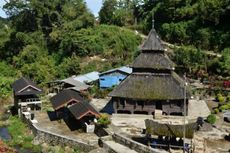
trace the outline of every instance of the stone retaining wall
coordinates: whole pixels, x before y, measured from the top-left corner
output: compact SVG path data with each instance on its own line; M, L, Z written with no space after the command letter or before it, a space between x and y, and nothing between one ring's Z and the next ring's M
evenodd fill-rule
M114 141L128 147L133 150L137 151L139 153L168 153L165 151L157 150L149 147L137 142L125 137L120 135L121 134L114 133L112 136Z
M96 148L95 146L88 144L78 140L69 138L62 135L59 135L55 133L51 133L50 131L45 131L41 129L31 122L30 120L23 117L22 116L23 121L27 123L28 127L29 126L33 133L35 137L35 141L38 141L40 143L47 143L51 145L69 146L73 148L78 148L82 150L83 151L88 152Z

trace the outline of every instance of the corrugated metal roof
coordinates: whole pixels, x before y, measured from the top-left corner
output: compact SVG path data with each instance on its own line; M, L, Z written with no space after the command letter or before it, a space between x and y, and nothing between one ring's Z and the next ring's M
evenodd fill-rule
M95 81L99 79L99 72L95 71L85 74L81 75L79 75L75 77L73 77L73 79L83 83L90 83Z
M62 82L73 85L74 86L76 87L71 88L77 91L85 90L89 88L89 86L84 83L81 82L76 80L72 77L68 77L70 78L67 78L63 80L62 81Z
M102 73L99 74L102 75L110 73L117 71L119 71L129 74L133 73L132 72L132 68L126 66L122 66L122 67L117 68L106 71Z

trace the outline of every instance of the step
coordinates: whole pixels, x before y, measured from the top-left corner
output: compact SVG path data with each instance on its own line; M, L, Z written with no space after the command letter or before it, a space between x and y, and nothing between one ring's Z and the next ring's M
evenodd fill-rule
M104 148L109 151L110 150L114 151L112 152L121 153L137 153L137 152L125 146L115 142L116 141L105 141L103 145L103 149Z

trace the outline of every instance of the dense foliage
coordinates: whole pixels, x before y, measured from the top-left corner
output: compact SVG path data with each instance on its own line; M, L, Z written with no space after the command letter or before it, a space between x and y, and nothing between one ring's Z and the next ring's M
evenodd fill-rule
M191 73L199 71L205 71L205 73L222 75L226 76L230 75L229 63L230 53L229 46L230 48L230 28L228 19L230 16L230 0L150 0L113 0L112 2L109 0L104 0L103 6L99 14L100 22L106 24L112 24L127 27L147 34L152 27L153 17L155 21L153 25L162 38L163 40L177 45L177 47L172 49L176 50L174 58L179 66L183 67L185 71ZM210 57L209 51L211 50L213 54L219 53L221 57L215 56Z
M229 8L230 4L230 0L161 0L105 0L102 8L99 14L99 17L102 23L120 25L118 26L132 25L136 23L134 27L146 33L151 29L153 16L155 20L155 26L161 35L163 39L169 42L173 43L190 45L190 44L194 45L199 48L218 51L230 46L229 40L230 38L230 30L228 18L230 17L230 10Z
M1 72L0 77L1 97L7 97L10 93L10 84L17 78L21 76L25 76L30 78L39 84L44 85L51 80L64 78L70 76L97 70L101 71L116 67L123 65L130 64L134 56L137 55L137 47L141 42L141 37L133 30L137 30L146 34L152 26L152 20L153 14L155 19L155 28L162 38L164 40L177 45L173 50L175 51L172 57L179 67L191 74L216 74L226 76L230 76L230 52L229 37L230 39L228 19L229 15L229 0L208 0L204 1L198 0L153 0L104 0L103 5L99 13L99 23L87 8L84 0L24 0L22 1L8 1L3 8L9 17L6 19L0 18L0 68ZM221 56L210 56L203 50L212 50Z

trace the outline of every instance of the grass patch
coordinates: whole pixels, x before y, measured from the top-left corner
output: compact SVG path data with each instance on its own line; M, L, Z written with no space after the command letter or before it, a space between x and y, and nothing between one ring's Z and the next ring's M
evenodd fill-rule
M36 152L40 152L41 148L39 145L34 145L32 142L34 137L31 133L31 132L25 123L22 122L21 119L16 116L10 116L9 119L9 124L8 129L10 134L12 138L11 140L6 143L11 146L20 146L21 148L30 149Z

